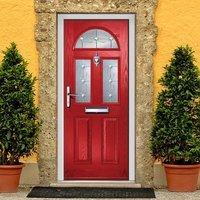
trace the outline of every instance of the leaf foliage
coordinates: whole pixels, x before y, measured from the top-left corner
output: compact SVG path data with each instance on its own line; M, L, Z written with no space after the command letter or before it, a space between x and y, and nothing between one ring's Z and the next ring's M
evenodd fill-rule
M34 103L34 84L36 80L27 70L27 63L19 52L15 43L11 43L10 47L4 52L4 57L1 64L0 71L0 164L18 164L20 157L29 155L35 150L35 146L37 143L38 134L40 123L37 117L38 109Z
M156 159L158 159L165 163L176 164L192 164L200 162L200 91L200 80L198 67L195 64L194 53L189 46L184 47L182 46L174 50L172 59L170 61L169 65L166 65L165 72L159 81L159 83L163 86L163 90L158 94L156 111L155 112L153 128L151 134L151 148L152 156Z

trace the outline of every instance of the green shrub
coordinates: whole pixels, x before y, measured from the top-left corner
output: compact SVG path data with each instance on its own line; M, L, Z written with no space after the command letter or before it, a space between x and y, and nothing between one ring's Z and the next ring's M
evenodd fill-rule
M36 79L26 70L27 63L19 53L15 43L11 43L11 45L4 53L4 57L0 69L0 164L18 164L20 156L27 156L31 154L34 150L37 141L39 126L40 124L37 117L38 108L34 104L34 84Z
M199 72L195 62L192 49L188 46L184 47L180 46L174 51L172 59L170 60L170 64L165 67L165 72L163 76L159 81L163 87L163 89L158 96L153 128L151 135L151 149L153 157L160 160L165 163L176 164L192 164L200 162L200 87L200 83Z

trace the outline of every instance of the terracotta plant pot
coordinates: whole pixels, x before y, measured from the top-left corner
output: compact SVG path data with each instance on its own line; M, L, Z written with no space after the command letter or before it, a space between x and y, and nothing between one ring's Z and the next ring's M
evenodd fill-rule
M165 169L167 181L167 186L169 191L178 192L192 192L196 190L197 188L197 183L199 174L200 164L192 165L178 165L164 164L163 162Z
M19 184L20 177L23 165L24 164L20 164L18 165L0 165L0 192L6 192L10 193L13 192L17 192Z

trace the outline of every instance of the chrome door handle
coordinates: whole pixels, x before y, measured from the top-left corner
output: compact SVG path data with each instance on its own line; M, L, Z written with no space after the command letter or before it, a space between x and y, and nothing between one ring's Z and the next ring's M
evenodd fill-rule
M77 94L72 94L70 91L70 86L67 86L66 96L67 100L67 108L69 108L71 103L70 101L71 101L70 97L73 97L74 95L74 97L79 95Z
M69 95L73 97L78 96L80 95L69 93Z

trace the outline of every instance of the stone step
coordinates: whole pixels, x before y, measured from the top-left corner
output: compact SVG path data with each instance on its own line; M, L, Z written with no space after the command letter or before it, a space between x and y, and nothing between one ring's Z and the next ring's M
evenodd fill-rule
M59 182L51 183L50 186L55 187L104 187L113 188L111 187L118 188L141 188L141 184L137 183L136 183L133 181L57 181Z

